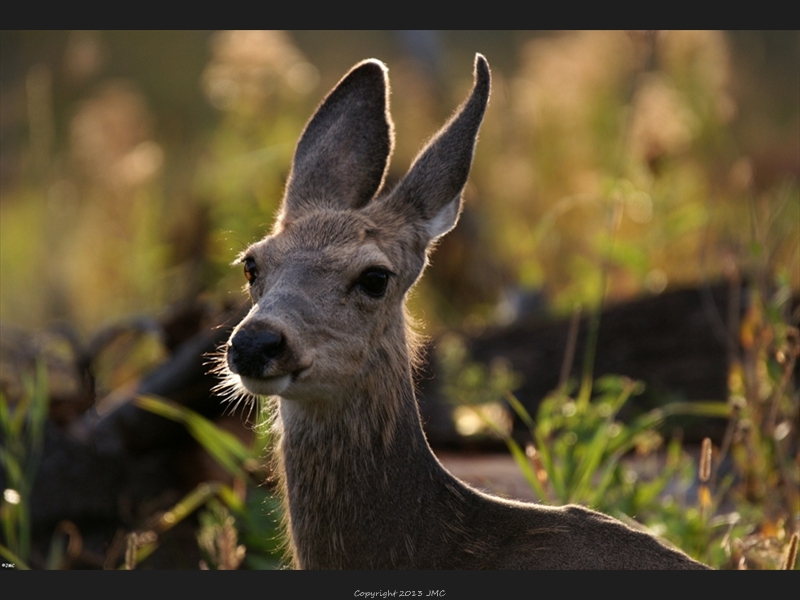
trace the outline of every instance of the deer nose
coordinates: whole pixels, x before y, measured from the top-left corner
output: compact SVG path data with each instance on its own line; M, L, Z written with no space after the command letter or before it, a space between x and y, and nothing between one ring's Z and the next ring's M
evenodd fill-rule
M228 343L227 350L227 359L228 365L232 372L244 376L257 378L262 377L270 361L275 358L282 352L285 345L283 336L279 333L268 330L244 328L235 333Z

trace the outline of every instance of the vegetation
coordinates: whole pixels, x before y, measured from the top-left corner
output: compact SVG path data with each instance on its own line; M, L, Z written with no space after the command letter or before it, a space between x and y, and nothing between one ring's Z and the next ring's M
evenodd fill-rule
M0 509L0 519L5 542L0 548L0 557L27 570L27 558L30 551L31 539L30 495L43 448L44 431L48 406L48 392L46 374L42 364L38 364L35 377L26 381L24 396L15 408L10 407L4 395L0 391L0 437L3 443L0 447L0 464L5 472L6 484Z
M282 546L279 528L280 522L280 507L276 497L264 487L267 475L261 466L266 460L265 452L269 444L269 435L265 426L257 427L252 447L247 449L237 438L190 410L163 399L140 397L137 402L142 408L185 424L194 438L224 469L233 480L231 485L219 483L202 483L171 510L164 513L154 528L129 534L129 549L125 558L125 568L133 569L157 547L159 535L199 509L198 543L205 557L200 566L204 569L230 570L239 568L272 569L279 567L282 556Z
M453 402L469 404L491 433L502 438L540 501L557 505L578 502L654 532L701 561L717 568L762 569L795 568L800 510L800 469L797 440L790 433L800 411L800 399L791 377L800 351L798 329L785 324L787 288L779 289L764 306L762 298L755 297L741 328L743 355L732 367L728 402L673 402L624 422L618 418L621 407L644 386L621 376L606 376L596 381L587 376L573 395L574 382L568 382L542 402L534 419L512 393L505 394L508 404L531 434L525 447L495 415L497 393L516 379L502 363L489 368L468 361L458 341L451 338L439 351L448 396ZM714 447L707 437L698 456L691 456L676 437L664 443L662 424L669 415L725 416L729 422L721 447Z

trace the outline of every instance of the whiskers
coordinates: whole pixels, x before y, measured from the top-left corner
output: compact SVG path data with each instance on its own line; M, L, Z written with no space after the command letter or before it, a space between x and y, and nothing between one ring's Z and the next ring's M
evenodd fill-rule
M256 413L258 419L259 407L259 397L247 391L241 383L239 377L231 372L227 364L225 344L222 344L215 352L207 354L205 364L210 367L208 372L221 380L210 390L220 397L222 402L227 403L229 407L223 414L234 415L241 405L242 408L242 416L250 423L254 409Z

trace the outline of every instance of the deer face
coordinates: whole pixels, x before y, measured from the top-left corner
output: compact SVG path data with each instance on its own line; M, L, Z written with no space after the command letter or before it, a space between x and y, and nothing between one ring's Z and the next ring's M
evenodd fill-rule
M246 250L241 257L254 307L234 331L227 348L227 366L249 393L260 395L280 395L288 399L319 400L332 397L352 379L365 377L376 352L380 353L386 342L394 340L403 324L402 302L409 285L408 261L400 244L387 244L382 228L360 210L312 212Z

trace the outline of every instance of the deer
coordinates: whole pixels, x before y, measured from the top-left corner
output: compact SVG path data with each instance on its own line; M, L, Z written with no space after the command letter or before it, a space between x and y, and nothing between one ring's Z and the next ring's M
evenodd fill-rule
M275 459L292 567L302 569L697 569L708 568L644 532L598 512L575 505L553 507L495 497L469 486L450 474L434 455L423 431L412 378L419 343L404 302L426 266L432 248L458 221L478 134L490 96L490 68L484 56L475 55L474 82L468 98L418 154L406 175L389 191L383 188L394 143L394 126L390 116L388 68L375 58L356 64L325 97L299 137L280 208L270 234L239 255L252 305L221 351L221 366L231 400L267 397L274 405Z

